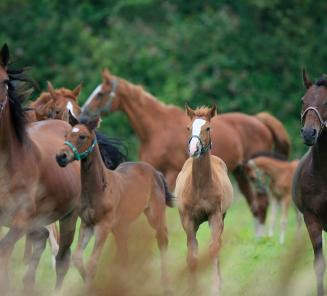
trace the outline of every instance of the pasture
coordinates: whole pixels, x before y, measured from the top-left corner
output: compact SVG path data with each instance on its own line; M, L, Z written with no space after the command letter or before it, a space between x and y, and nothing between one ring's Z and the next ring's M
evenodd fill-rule
M223 245L221 251L221 269L223 281L222 295L300 295L314 295L315 289L315 279L312 265L313 255L304 224L300 231L300 235L296 238L296 222L295 211L291 208L285 243L282 247L278 242L278 227L273 238L255 239L253 231L253 220L243 197L236 191L234 202L225 218L225 227L223 235ZM133 276L128 295L162 295L159 279L160 275L160 267L159 252L155 242L152 238L154 234L147 224L143 216L132 226L131 239L129 245L131 265ZM190 295L187 291L186 244L185 234L180 223L177 208L167 210L167 216L169 232L168 266L175 295ZM40 295L48 295L55 282L55 273L51 265L51 257L49 245L43 255L37 274L37 285L39 289ZM211 280L211 276L207 270L205 256L210 236L208 226L205 222L198 231L199 255L203 262L200 273L200 283L203 295L207 295ZM16 246L11 267L13 294L18 296L22 290L21 279L25 270L22 260L24 245L23 239ZM96 283L100 286L108 284L109 271L113 264L110 256L114 253L115 247L111 235L103 252ZM82 281L76 269L72 265L67 275L60 295L86 295L81 289ZM87 250L88 255L93 244L90 244ZM77 238L76 233L73 249L75 249ZM105 291L109 291L107 286Z

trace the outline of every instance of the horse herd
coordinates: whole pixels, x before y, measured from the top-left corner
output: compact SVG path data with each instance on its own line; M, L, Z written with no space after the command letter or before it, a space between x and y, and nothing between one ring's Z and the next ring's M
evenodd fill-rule
M95 275L104 244L109 234L113 233L117 246L116 260L124 267L128 262L128 232L132 223L143 213L151 227L155 230L161 261L161 281L165 293L171 293L166 254L168 243L168 236L165 213L166 206L173 207L176 201L182 225L187 237L187 262L190 273L190 288L195 292L197 285L197 230L202 222L209 222L212 239L209 249L213 275L212 294L218 295L221 287L218 260L225 215L233 200L233 189L228 174L233 173L255 220L257 236L263 236L269 201L264 178L270 177L271 202L272 206L268 235L273 235L277 204L282 206L280 243L284 243L288 209L292 198L298 210L298 220L304 219L313 246L318 295L324 295L323 280L325 265L322 248L322 231L327 229L327 199L325 195L327 175L327 134L325 130L327 119L327 76L323 76L313 84L303 71L303 79L307 90L302 100L302 135L306 144L312 147L302 160L289 162L290 142L288 135L281 122L265 111L252 116L240 113L228 113L216 116L216 106L192 109L187 106L185 112L177 107L165 105L143 89L104 70L102 74L103 81L92 93L81 109L77 102L81 85L72 90L64 88L56 89L48 82L48 92L43 92L37 100L23 106L30 94L29 83L23 69L10 69L8 45L3 45L0 54L0 226L7 226L9 230L0 242L0 285L2 293L9 292L9 276L8 270L11 254L17 241L26 235L25 257L28 267L23 281L26 289L34 289L36 270L50 234L55 255L56 288L60 288L70 265L70 249L74 236L77 218L81 219L77 248L73 255L73 262L88 285ZM96 130L100 123L100 116L120 110L125 113L140 142L139 162L126 162L123 143L106 137ZM88 262L84 265L83 252L93 235L95 244ZM56 220L61 227L57 235Z

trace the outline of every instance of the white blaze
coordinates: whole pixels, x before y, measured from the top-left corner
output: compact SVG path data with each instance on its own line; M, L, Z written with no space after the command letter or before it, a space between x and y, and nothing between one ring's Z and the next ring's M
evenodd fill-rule
M198 138L200 135L202 126L207 122L203 119L195 119L192 125L192 136L197 136ZM189 151L191 156L193 156L197 149L197 147L199 143L199 139L195 137L192 137L192 138L189 144Z
M84 104L82 108L82 111L84 111L84 109L93 99L101 89L102 87L101 83L100 85L97 86L91 94L87 100Z
M66 106L67 110L70 111L70 112L76 120L77 118L77 117L74 112L73 104L69 101Z
M79 128L74 127L72 130L72 133L76 133L79 132Z

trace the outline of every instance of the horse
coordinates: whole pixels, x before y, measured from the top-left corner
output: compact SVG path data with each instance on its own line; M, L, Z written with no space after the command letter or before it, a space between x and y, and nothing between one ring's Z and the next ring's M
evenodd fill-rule
M73 124L77 123L81 110L79 106L77 101L81 91L81 83L72 90L66 88L54 89L53 85L48 81L48 92L42 92L40 96L33 102L29 104L26 110L28 121L31 122L49 119L50 118L63 120Z
M98 118L91 120L81 114L80 123L74 126L67 135L66 140L56 157L58 164L62 167L67 167L69 163L81 162L80 172L82 187L82 204L80 214L82 220L77 248L73 256L73 261L85 281L89 284L96 272L97 266L101 252L108 235L111 231L115 238L117 246L117 257L125 264L128 257L127 242L129 227L135 219L144 213L150 225L156 232L156 237L161 256L162 283L164 288L168 288L168 278L166 262L166 252L168 244L168 236L165 218L165 210L166 206L172 207L174 198L168 189L164 176L153 168L150 164L143 162L126 162L119 165L117 169L111 171L105 167L101 159L99 149L94 131L99 122ZM94 233L95 239L95 246L85 270L83 260L83 251Z
M293 176L298 164L298 160L289 161L282 155L266 152L264 153L259 153L251 157L245 164L245 169L251 181L258 187L264 187L266 177L270 178L270 191L272 195L270 200L271 204L271 212L269 220L269 227L268 236L272 237L274 233L277 206L281 206L280 233L280 238L279 240L280 244L284 244L285 240L285 234L287 223L288 210L291 202L291 188Z
M142 88L112 74L106 69L102 72L103 82L92 93L82 108L84 112L90 116L96 116L100 113L104 114L120 110L126 114L140 142L139 156L141 160L148 162L165 175L170 186L170 190L174 188L176 178L188 156L184 145L189 135L185 127L189 120L184 111L177 107L163 104ZM263 113L253 116L235 112L223 114L213 118L211 123L213 127L212 138L212 154L221 157L228 167L229 172L233 173L241 191L244 195L257 224L257 235L262 234L269 199L264 194L259 198L253 193L250 183L243 167L243 162L256 152L271 150L275 145L275 150L288 157L290 149L290 142L286 131L280 122L268 113Z
M225 215L232 202L233 196L233 189L228 174L227 167L223 160L211 154L211 119L214 118L216 111L216 106L209 108L203 107L192 110L190 107L186 106L187 115L191 118L191 123L188 127L190 136L189 139L189 152L190 158L187 159L182 169L177 178L175 191L181 222L187 237L187 245L188 249L187 262L192 275L191 285L196 284L197 255L197 244L196 234L199 227L202 223L207 221L210 226L212 241L210 247L210 254L213 264L213 270L214 278L213 291L216 295L220 289L220 278L218 264L218 257L221 244L221 238L223 230Z
M327 199L326 195L327 187L327 170L326 166L327 156L327 134L326 130L327 116L327 109L326 105L327 97L327 75L322 75L314 84L308 77L304 69L303 72L303 81L306 88L306 92L302 98L302 103L301 120L302 124L301 133L305 144L311 147L300 161L293 179L292 195L294 203L302 214L308 231L313 248L314 254L314 265L317 281L317 293L319 296L324 295L323 277L325 272L325 261L323 253L322 231L327 231Z

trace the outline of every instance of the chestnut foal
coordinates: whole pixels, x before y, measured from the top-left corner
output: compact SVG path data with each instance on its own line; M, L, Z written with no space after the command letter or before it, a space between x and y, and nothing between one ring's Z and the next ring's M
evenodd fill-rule
M127 259L127 240L129 227L133 221L143 213L145 214L151 227L155 229L157 242L160 250L161 258L162 283L164 288L168 288L168 279L166 261L166 252L168 244L168 237L165 216L166 205L172 207L174 198L168 189L164 176L147 163L143 162L126 162L120 165L113 171L106 168L101 158L95 135L95 129L99 122L97 118L91 121L82 115L81 123L74 126L67 136L64 146L57 155L57 163L63 167L76 160L81 160L82 203L80 213L82 221L77 248L73 257L74 263L83 278L89 282L94 277L101 252L109 233L113 232L117 245L117 258L126 263ZM95 235L95 245L85 271L83 261L83 252L93 234Z
M187 113L192 122L189 128L190 132L189 149L190 158L185 163L177 178L175 193L177 199L180 216L182 224L187 236L187 240L188 252L187 261L191 274L192 283L196 289L197 246L196 233L199 227L203 222L208 221L211 230L212 240L210 247L210 254L213 264L213 274L214 278L213 291L215 295L219 293L220 287L220 279L218 257L221 244L221 239L224 223L224 217L228 208L230 207L233 197L233 189L228 174L226 165L223 160L215 156L211 155L210 121L216 112L216 105L211 108L200 108L193 110L187 107Z

